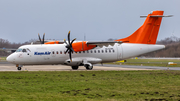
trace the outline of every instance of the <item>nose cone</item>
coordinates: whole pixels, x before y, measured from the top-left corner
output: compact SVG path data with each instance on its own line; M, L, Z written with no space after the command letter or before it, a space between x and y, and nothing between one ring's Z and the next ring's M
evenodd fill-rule
M13 54L9 55L6 59L6 61L11 62L9 63L13 63L14 59L12 55Z

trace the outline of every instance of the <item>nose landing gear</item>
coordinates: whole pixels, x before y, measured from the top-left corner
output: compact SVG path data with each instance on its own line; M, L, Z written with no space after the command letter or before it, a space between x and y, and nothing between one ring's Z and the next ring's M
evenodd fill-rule
M21 70L21 67L17 67L17 70Z
M17 63L16 68L17 66L17 70L21 70L22 68L21 69L22 65L18 65Z

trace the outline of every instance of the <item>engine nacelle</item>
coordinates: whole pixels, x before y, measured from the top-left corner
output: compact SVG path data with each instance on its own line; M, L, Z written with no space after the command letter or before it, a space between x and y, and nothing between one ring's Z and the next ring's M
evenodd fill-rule
M73 49L75 52L84 51L92 49L96 47L96 45L88 45L87 46L86 41L81 41L83 42L76 42L72 44Z

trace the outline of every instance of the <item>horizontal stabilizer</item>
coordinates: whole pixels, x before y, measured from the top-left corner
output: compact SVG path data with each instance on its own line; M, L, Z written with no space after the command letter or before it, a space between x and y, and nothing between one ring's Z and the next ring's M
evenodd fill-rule
M152 16L148 16L150 17L172 17L174 15L150 15ZM140 18L146 18L147 16L140 16Z

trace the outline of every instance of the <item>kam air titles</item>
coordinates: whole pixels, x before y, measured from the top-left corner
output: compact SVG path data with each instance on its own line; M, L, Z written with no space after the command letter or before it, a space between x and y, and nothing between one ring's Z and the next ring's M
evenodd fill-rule
M52 53L48 51L46 52L34 52L34 55L50 55Z

